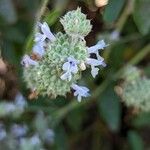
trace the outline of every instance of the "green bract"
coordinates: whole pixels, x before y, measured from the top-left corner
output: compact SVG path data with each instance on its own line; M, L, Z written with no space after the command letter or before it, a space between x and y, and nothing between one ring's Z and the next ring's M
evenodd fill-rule
M91 30L92 27L90 23L90 22L91 21L86 19L86 15L82 13L81 14L81 10L79 7L77 10L69 11L60 21L62 24L66 33L69 35L79 36L83 37L87 35Z

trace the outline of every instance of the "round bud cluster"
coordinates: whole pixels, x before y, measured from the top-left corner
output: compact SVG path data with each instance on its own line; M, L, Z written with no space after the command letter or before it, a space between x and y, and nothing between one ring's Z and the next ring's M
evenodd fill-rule
M70 35L79 36L83 37L87 35L89 35L87 34L91 31L92 27L90 23L90 22L91 21L86 19L86 15L82 13L81 14L81 9L79 8L76 9L78 10L74 10L69 12L62 18L61 19L60 21L63 26L66 33Z
M137 67L131 66L127 66L123 73L122 77L124 78L126 82L134 81L135 80L139 78L141 74L141 72Z
M99 49L103 49L107 46L103 40L99 41L96 45L89 47L86 46L86 42L83 37L90 32L91 28L90 21L86 19L85 15L81 13L81 9L79 7L78 9L67 13L61 21L64 27L66 32L65 34L60 32L55 35L51 32L46 22L38 24L40 28L38 33L35 34L35 44L33 47L33 53L36 57L34 58L27 55L24 56L21 63L23 64L24 68L24 79L26 82L28 87L37 93L41 95L47 95L54 98L59 95L65 96L68 91L74 90L74 96L77 96L79 102L82 99L80 98L89 96L89 89L85 87L77 85L77 81L81 78L81 72L87 68L87 66L91 66L91 73L94 78L98 73L100 65L105 66L104 60L99 54ZM90 58L90 54L95 54L96 58ZM75 23L74 20L78 22L79 23ZM81 36L74 36L75 34Z
M135 67L131 66L127 69L126 70L124 76L125 77L125 81L122 88L123 89L122 94L123 101L124 101L127 106L133 107L137 108L142 111L150 111L150 99L149 101L150 95L150 79L144 78L143 76L143 78L139 75L141 74L139 69Z

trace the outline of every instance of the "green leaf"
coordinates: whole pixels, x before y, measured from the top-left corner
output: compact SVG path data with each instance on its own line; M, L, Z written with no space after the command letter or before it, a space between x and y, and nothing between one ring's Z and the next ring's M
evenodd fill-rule
M125 0L109 0L109 2L105 9L104 14L103 18L104 16L104 21L111 23L115 21L116 21L116 20L118 17L120 13L125 2Z
M49 12L44 19L44 21L45 21L51 26L56 22L61 13L61 11L59 10L53 10Z
M136 24L138 28L141 33L142 34L144 35L149 33L150 29L150 21L149 17L150 15L150 11L149 7L150 5L150 1L148 0L136 0L135 6L134 8L133 17Z
M98 102L99 104L99 111L101 116L107 124L109 128L113 131L118 131L120 127L121 113L121 108L118 96L116 94L114 91L113 86L108 88L107 88L105 92L102 95Z
M128 141L131 148L129 149L134 150L144 150L144 146L143 141L139 134L137 132L133 131L129 131L128 134Z
M83 107L80 107L80 108L72 110L68 115L67 117L67 121L70 126L73 130L78 131L80 128L84 119L85 115L85 111Z
M67 136L65 131L63 127L63 126L60 125L56 128L55 133L55 138L56 150L67 150L68 149L67 140Z
M0 0L0 17L6 22L11 24L12 23L16 22L17 18L17 16L14 6L12 2L12 0Z
M133 125L140 128L140 127L149 126L150 124L150 113L142 113L140 114L134 118L132 124L133 122Z

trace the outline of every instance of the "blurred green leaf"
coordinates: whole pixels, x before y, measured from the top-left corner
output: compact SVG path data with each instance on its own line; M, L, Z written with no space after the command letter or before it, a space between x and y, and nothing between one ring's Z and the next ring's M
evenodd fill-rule
M59 10L51 10L46 16L44 19L44 21L46 21L50 26L54 24L57 20L61 13Z
M8 41L4 41L3 43L2 56L6 59L7 59L8 62L12 64L18 64L19 60L19 57L17 53L16 52L15 47L13 43Z
M72 110L68 115L67 117L67 121L70 126L73 130L78 131L80 128L82 124L83 120L85 116L85 111L83 107L80 107L80 108Z
M143 141L139 134L137 132L133 131L129 131L128 134L128 140L130 147L131 150L144 150L144 146Z
M144 72L147 77L150 77L150 66L149 65L144 68Z
M104 16L104 21L111 23L115 21L116 21L116 20L118 17L121 11L121 9L122 9L125 2L125 0L109 0L109 2L105 9L104 14L103 18Z
M16 22L17 18L17 14L15 10L14 6L12 2L12 0L0 0L0 17L7 23L11 23L9 24Z
M103 93L98 102L99 104L99 111L101 116L107 124L110 129L114 131L118 131L120 127L121 113L121 107L120 102L118 97L114 91L113 86L112 86L108 88L107 88L105 92Z
M114 64L110 66L114 69L116 69L120 68L120 67L123 63L123 58L124 56L123 55L126 48L125 46L127 45L124 44L117 44L113 46L112 49L110 53L110 61L109 59L110 62L108 63L112 64Z
M150 15L150 11L149 7L150 5L150 1L148 0L136 0L134 9L133 16L135 22L140 32L144 35L148 33L149 33L150 29L150 21L149 17Z
M57 128L55 130L55 136L56 150L67 150L68 149L67 146L68 148L67 143L67 139L65 131L62 125L61 125L57 126Z
M134 126L139 127L150 126L150 113L142 113L140 114L134 118L132 122Z

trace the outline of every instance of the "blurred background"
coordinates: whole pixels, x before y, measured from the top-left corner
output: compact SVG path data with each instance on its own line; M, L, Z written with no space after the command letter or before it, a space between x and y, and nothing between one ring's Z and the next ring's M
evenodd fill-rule
M122 99L123 89L126 79L121 75L124 68L130 69L132 65L141 70L141 76L150 77L150 15L150 0L73 0L0 0L0 91L0 150L68 150L150 150L150 111L143 112L134 107L127 107ZM32 50L34 28L36 21L46 21L49 25L52 31L56 33L63 30L59 20L64 14L70 10L76 9L78 6L81 7L83 13L87 14L87 18L90 19L93 26L91 33L86 38L88 46L94 45L98 40L103 40L110 45L101 53L107 63L107 67L102 69L96 79L93 79L85 73L81 82L85 83L90 88L92 95L89 99L79 103L70 96L66 97L57 97L55 100L48 97L40 97L34 99L36 96L27 89L22 77L22 67L20 63L22 56ZM130 76L134 74L131 70ZM136 93L138 98L138 90Z

